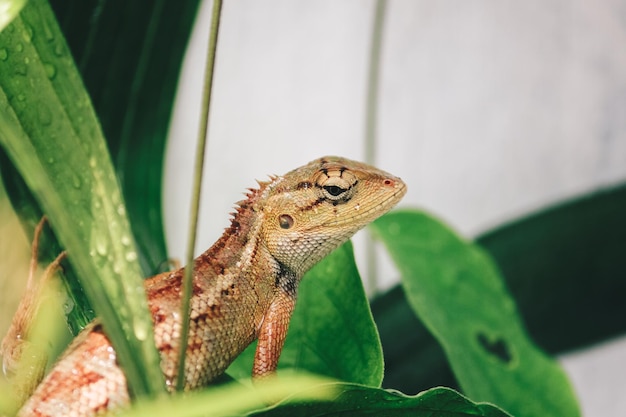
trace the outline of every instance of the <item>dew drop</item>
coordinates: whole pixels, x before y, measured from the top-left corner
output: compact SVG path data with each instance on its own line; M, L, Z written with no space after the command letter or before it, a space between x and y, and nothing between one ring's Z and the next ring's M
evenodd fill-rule
M66 316L70 314L73 310L75 305L74 301L70 298L67 298L65 302L63 304L63 309L64 313Z
M117 207L117 211L118 215L123 216L126 214L126 210L124 205L123 204L119 204Z
M49 157L47 161L50 164L54 164L55 162L55 158L53 157Z
M55 66L52 64L48 63L44 63L44 67L46 74L49 79L54 79L56 75L57 71Z
M17 52L22 52L24 48L22 44L21 43L17 43L19 44L16 44L15 48Z
M102 256L106 256L108 252L107 249L106 243L104 241L100 240L101 241L96 242L96 246L95 248L98 255Z
M129 236L125 235L124 234L121 238L121 241L122 245L126 246L130 245L130 240Z
M54 52L57 57L60 57L64 56L65 52L63 45L61 43L57 43L55 47L54 48Z
M23 33L23 39L27 42L31 42L34 32L33 33L33 28L29 25L24 25L25 30L21 33Z
M137 253L134 251L130 251L128 252L127 252L125 257L127 261L132 262L136 260L137 260Z
M54 34L50 26L47 21L44 21L42 27L44 34L45 39L49 42L53 41L54 39Z
M8 59L8 50L5 48L0 48L0 60L5 61Z
M135 320L133 324L133 327L134 333L137 338L137 339L141 341L146 340L148 332L148 330L146 324L142 322Z
M95 168L96 166L96 159L93 157L92 156L89 160L89 164L91 168Z

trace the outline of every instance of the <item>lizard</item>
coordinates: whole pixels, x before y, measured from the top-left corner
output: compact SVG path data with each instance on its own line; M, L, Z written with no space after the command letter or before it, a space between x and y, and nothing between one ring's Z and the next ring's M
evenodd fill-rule
M407 187L401 179L369 165L340 157L327 156L313 161L282 176L271 176L269 181L258 181L258 188L249 188L245 199L239 202L223 235L193 262L193 293L190 301L189 332L184 373L184 390L205 386L222 374L231 362L254 340L258 339L252 371L255 380L275 373L296 301L298 285L305 272L362 228L394 207L406 193ZM123 371L116 362L116 354L101 324L95 321L79 334L19 411L18 416L70 416L83 417L92 416L129 405L130 399ZM154 325L154 337L168 391L174 391L177 377L181 322L181 298L184 267L146 279L144 286Z

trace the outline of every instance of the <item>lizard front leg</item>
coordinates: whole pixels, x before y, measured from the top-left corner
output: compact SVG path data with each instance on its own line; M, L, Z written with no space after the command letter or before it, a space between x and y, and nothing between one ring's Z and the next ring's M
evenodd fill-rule
M258 343L255 354L252 374L253 378L260 378L268 376L275 372L284 343L289 325L290 319L295 307L296 297L295 292L287 292L282 288L278 288L276 295L264 317L259 334Z

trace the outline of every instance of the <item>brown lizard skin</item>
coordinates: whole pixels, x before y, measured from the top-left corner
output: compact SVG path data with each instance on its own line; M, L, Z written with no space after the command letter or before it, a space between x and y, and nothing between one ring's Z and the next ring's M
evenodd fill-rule
M405 194L406 186L399 178L365 164L338 157L324 157L267 182L259 182L259 189L250 189L245 200L239 202L230 226L212 247L195 259L194 266L189 336L185 366L185 390L206 385L222 373L233 360L255 339L259 340L252 371L253 377L262 377L275 371L295 304L298 285L303 274L326 255L346 241L357 231L392 208ZM99 324L93 323L79 335L19 412L18 416L63 416L82 417L94 415L129 404L126 380L116 361L116 353ZM176 380L181 320L180 316L183 269L151 277L145 281L145 289L154 324L156 345L161 357L161 366L171 391Z

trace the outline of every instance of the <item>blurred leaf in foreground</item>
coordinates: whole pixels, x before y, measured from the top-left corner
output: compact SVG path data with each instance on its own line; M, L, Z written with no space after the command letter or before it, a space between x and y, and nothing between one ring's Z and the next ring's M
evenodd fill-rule
M163 377L159 368L159 358L153 343L152 321L148 311L136 252L120 190L101 131L87 95L52 12L44 0L32 0L17 19L0 34L0 48L6 51L0 70L0 142L48 217L55 234L68 253L68 258L75 269L89 299L102 320L128 378L129 386L134 395L153 395L164 390Z

